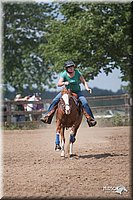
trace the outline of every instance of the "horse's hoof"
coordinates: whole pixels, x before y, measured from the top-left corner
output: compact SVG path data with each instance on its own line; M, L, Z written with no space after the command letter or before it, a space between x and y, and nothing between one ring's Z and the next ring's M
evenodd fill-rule
M73 159L74 154L73 156L73 154L69 154L69 158L72 159Z
M65 152L63 150L61 153L61 157L65 157Z
M69 154L69 158L72 159L77 157L77 154Z
M61 149L60 145L56 145L55 148L56 153L57 152L61 150Z

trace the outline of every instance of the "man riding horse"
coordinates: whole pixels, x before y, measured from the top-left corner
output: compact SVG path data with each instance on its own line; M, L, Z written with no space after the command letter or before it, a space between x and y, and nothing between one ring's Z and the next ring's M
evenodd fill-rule
M78 98L81 103L83 107L83 112L87 120L89 127L95 126L97 122L95 120L92 112L89 106L87 101L82 92L80 87L80 83L84 83L82 84L86 87L84 88L91 93L91 89L88 86L88 85L80 71L76 69L76 66L74 62L72 61L67 61L66 63L65 61L64 69L65 69L61 74L60 78L57 85L60 87L65 85L66 89L70 89L72 92L77 94ZM61 92L53 99L53 100L50 106L49 107L48 111L41 119L42 122L46 123L51 124L52 119L57 108L58 102L59 102L62 95Z

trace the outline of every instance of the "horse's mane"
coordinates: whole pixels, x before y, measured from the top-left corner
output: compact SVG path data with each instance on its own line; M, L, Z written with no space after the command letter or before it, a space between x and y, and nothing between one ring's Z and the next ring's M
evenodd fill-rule
M64 87L61 92L62 95L67 94L71 93L70 92L70 90L68 90Z

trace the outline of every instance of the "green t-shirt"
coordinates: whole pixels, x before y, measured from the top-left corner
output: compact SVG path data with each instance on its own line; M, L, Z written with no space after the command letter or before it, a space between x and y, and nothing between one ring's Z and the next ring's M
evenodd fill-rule
M64 82L67 81L69 82L69 85L65 86L66 88L72 90L70 91L77 93L75 92L81 91L80 84L81 83L80 78L82 74L77 70L75 70L75 74L74 77L70 78L67 74L66 69L65 71L61 73L60 77L62 77Z

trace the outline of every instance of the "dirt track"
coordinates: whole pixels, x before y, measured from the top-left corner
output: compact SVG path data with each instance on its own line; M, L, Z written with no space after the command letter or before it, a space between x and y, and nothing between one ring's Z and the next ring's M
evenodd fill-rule
M19 131L4 131L4 174L3 172L4 180L3 189L4 197L50 197L48 198L57 197L78 197L83 199L84 197L89 198L107 198L131 198L131 161L130 127L124 127L102 128L97 127L89 128L81 126L78 132L76 141L74 147L74 152L76 155L73 159L67 158L64 159L60 157L60 153L54 151L54 146L55 134L54 128L48 125L46 128L37 130ZM113 189L122 184L128 191L121 194L116 193Z

